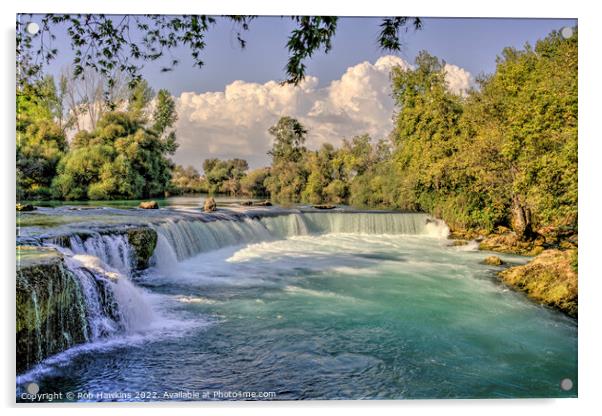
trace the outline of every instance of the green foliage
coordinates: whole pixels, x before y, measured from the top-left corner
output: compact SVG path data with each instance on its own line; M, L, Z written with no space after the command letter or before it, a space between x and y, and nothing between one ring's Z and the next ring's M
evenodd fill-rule
M265 196L269 195L267 188L266 190L265 182L270 174L270 168L259 168L251 171L240 180L240 190L243 195L252 196Z
M201 177L198 171L193 166L184 167L177 164L173 170L170 185L168 190L171 195L180 195L188 193L208 193L208 185L205 179Z
M59 163L56 176L52 184L53 193L56 198L69 200L82 199L130 199L163 196L170 184L172 163L167 157L175 151L175 133L163 134L175 121L175 112L172 99L164 92L158 97L154 115L158 119L147 120L146 109L152 99L151 91L146 83L140 82L132 92L127 112L110 112L105 114L92 132L83 131L76 135L71 144L71 149Z
M274 138L272 149L268 153L272 158L272 164L269 178L266 179L265 186L275 200L289 201L298 201L301 193L307 181L307 172L303 162L303 159L307 151L304 145L306 139L307 131L299 121L287 116L283 116L274 126L270 127L268 131Z
M505 49L499 58L495 74L480 80L480 90L472 91L466 98L454 95L445 88L443 62L425 53L418 55L415 70L395 70L393 76L393 87L399 110L396 121L394 158L399 184L399 198L396 205L401 208L425 210L443 218L453 227L492 229L499 225L536 229L545 225L576 227L577 215L577 35L565 40L555 31L533 48L527 45L523 50Z
M248 169L248 163L244 160L235 158L230 160L206 159L203 163L203 168L208 186L209 193L226 193L232 195L239 195L241 192L241 180Z
M18 200L45 198L49 197L50 193L49 187L52 179L55 174L57 165L67 148L67 142L63 131L55 121L60 114L59 101L53 79L48 77L32 85L26 85L17 90L16 148L17 196Z

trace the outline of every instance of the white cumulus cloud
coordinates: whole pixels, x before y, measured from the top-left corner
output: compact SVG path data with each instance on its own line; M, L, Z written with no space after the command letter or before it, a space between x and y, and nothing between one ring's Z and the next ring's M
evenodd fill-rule
M338 145L343 139L366 133L375 138L385 137L392 130L394 105L391 95L390 71L395 65L407 70L413 67L401 58L389 55L379 58L375 63L363 62L348 68L340 78L321 88L317 77L308 76L299 86L281 85L274 80L261 84L237 80L226 86L225 91L198 93L185 91L177 99L178 121L176 127L180 146L174 158L177 163L199 167L204 159L212 157L225 158L239 157L248 160L252 168L269 164L267 153L271 146L271 138L267 131L282 116L296 117L309 130L307 146L314 149L327 142ZM460 94L467 90L473 81L470 73L454 65L446 65L446 78L450 90Z

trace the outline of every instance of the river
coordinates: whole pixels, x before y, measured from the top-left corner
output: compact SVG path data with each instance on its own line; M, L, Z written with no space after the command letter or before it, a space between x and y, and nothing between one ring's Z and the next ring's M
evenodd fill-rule
M69 249L63 249L67 263L84 287L94 273L118 275L111 287L119 313L108 316L91 293L85 307L96 332L90 341L52 357L17 378L17 397L29 382L38 383L41 392L74 392L68 400L101 401L272 399L277 400L322 399L508 398L529 397L577 397L577 322L556 311L541 306L500 284L495 277L496 267L481 264L487 254L473 246L450 246L445 225L425 215L377 212L311 212L302 210L272 215L269 208L252 215L243 211L211 221L194 220L195 207L180 199L180 211L160 210L156 213L124 214L125 209L85 210L69 215L89 215L96 225L106 216L129 215L141 222L162 218L152 224L159 237L149 268L139 273L132 270L128 243L118 237L97 236L80 242L74 233ZM69 230L89 227L88 222L57 221L48 228L31 225L30 239L57 227ZM519 264L528 261L522 256L500 255L505 262ZM571 391L561 390L560 381L569 377L575 384Z

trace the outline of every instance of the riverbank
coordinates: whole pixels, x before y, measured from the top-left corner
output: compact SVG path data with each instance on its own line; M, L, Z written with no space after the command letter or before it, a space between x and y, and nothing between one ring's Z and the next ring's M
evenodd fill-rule
M524 292L529 298L536 302L559 310L574 318L578 317L578 275L577 271L578 255L578 235L571 230L549 227L538 230L533 238L527 241L520 241L514 232L502 227L495 232L489 234L476 230L455 230L450 233L450 237L457 245L470 240L478 242L479 250L522 255L533 257L531 261L525 265L511 267L498 273L500 280L513 289Z

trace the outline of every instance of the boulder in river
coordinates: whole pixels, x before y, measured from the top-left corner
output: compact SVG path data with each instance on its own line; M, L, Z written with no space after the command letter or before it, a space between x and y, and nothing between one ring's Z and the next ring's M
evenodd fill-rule
M204 201L203 211L207 212L211 212L216 211L217 206L214 198L213 197L209 197Z
M144 269L148 267L149 260L153 253L156 247L158 237L157 233L153 228L141 227L139 228L127 229L127 235L128 241L133 250L135 266L138 270Z
M151 201L143 201L139 204L139 208L144 209L157 209L159 208L159 204L155 201L153 200Z
M22 212L33 211L37 208L30 204L25 204L17 203L16 206L16 211Z
M244 201L240 203L240 205L245 206L251 206L253 205L253 201L249 201L251 200L247 201Z
M254 205L257 206L272 206L272 203L268 200L264 200L266 201L260 201L255 203Z
M318 205L312 205L313 208L323 210L328 210L336 208L336 205L322 204Z
M500 257L493 255L484 259L483 263L488 265L499 266L503 265L504 263L501 259Z

